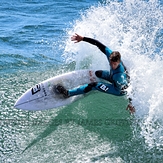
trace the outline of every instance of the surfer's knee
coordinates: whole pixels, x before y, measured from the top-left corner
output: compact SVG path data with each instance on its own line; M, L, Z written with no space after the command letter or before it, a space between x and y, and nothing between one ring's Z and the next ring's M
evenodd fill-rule
M98 77L102 77L102 70L99 70L95 72L95 75Z
M97 84L97 82L95 82L88 84L88 86L84 89L84 93L86 93L92 90L92 88L96 86Z

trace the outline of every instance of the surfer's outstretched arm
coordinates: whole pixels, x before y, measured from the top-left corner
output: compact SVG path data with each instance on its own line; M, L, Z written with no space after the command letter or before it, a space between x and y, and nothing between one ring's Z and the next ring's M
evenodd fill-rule
M74 40L76 44L77 43L81 41L83 41L87 42L96 46L105 54L106 54L106 50L104 49L108 48L103 44L97 40L90 38L81 36L75 33L76 34L72 36L71 39L73 42Z

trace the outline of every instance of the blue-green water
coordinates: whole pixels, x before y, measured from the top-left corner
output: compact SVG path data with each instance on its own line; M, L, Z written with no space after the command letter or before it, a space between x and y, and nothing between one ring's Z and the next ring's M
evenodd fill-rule
M162 59L163 49L163 7L162 1L142 1L137 0L113 1L84 0L48 1L27 1L23 0L15 1L2 1L0 3L0 97L0 117L1 121L0 140L0 162L4 163L17 162L43 162L75 162L136 162L161 162L163 159L163 102L163 90L162 85L163 77L162 73L163 63ZM97 92L93 92L82 99L68 106L44 111L31 112L18 110L13 107L16 100L28 89L39 82L62 73L80 69L110 69L105 57L96 47L83 42L76 44L70 41L70 38L75 32L84 36L96 38L112 49L120 51L124 62L130 71L131 77L131 86L127 94L132 97L136 110L135 115L130 115L126 110L127 102L124 97L117 97Z

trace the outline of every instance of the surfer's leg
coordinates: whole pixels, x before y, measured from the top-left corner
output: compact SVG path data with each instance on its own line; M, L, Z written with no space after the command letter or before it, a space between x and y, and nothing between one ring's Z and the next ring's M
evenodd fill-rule
M98 77L109 81L110 73L109 71L105 70L99 70L95 72L96 76Z
M63 94L63 95L65 98L68 97L68 92L62 85L58 84L59 85L56 85L55 89L58 93Z
M126 94L121 92L121 91L114 87L114 85L109 83L104 83L101 82L97 83L97 85L92 89L96 90L109 94L115 95L118 96L122 96Z
M95 83L86 84L79 87L75 88L71 90L68 90L68 96L72 96L76 95L83 94L90 92L92 90L97 90L105 93L112 94L117 96L121 96L125 95L123 94L111 84L107 83L103 83L99 82L101 83L93 82Z
M67 90L61 85L60 84L56 85L55 89L56 89L61 95L62 93L65 98L76 95L84 94L92 90L92 88L96 86L98 84L94 82L95 83L86 84L70 90Z
M95 82L92 83L83 85L76 88L72 89L68 91L68 95L71 96L83 94L87 93L93 89L93 87L94 87L98 84Z

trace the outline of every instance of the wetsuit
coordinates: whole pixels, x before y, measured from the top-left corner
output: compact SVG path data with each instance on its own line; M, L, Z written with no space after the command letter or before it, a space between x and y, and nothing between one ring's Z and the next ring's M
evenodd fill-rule
M86 84L74 89L68 91L68 96L72 96L86 93L92 90L96 90L110 94L116 95L119 96L125 95L126 93L125 89L128 87L129 81L129 76L125 67L122 61L121 61L117 68L114 71L111 67L110 70L111 71L106 71L100 70L95 72L96 76L98 77L106 80L110 82L106 83L102 82L97 82ZM112 52L110 49L97 40L90 38L84 37L83 40L96 46L105 54L109 62L109 58Z

